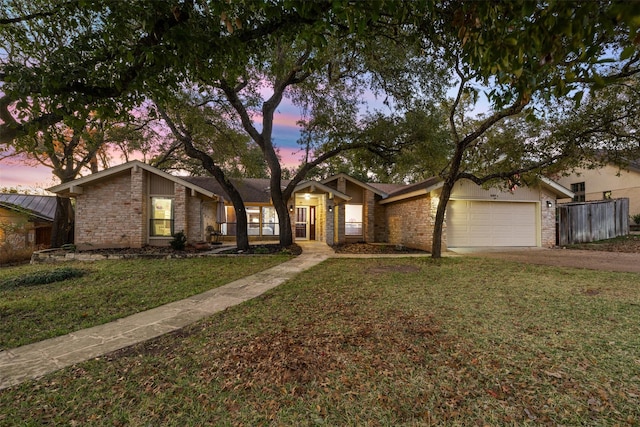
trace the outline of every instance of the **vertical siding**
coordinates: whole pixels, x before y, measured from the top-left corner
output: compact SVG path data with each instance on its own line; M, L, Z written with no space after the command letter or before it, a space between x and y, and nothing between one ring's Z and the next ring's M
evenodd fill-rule
M559 245L582 243L613 238L629 234L629 199L616 199L614 200L558 205L558 235Z

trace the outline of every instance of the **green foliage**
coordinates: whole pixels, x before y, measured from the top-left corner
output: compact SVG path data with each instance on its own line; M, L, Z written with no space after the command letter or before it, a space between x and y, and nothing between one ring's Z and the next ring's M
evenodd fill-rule
M81 277L86 274L86 271L81 269L68 267L62 267L54 270L35 272L9 279L0 282L0 289L4 290L13 289L26 286L34 286L52 283L66 280L74 278Z
M184 231L180 231L171 236L173 237L171 241L169 243L171 247L175 250L184 250L186 245L187 240L187 236L185 235Z
M640 213L630 216L632 220L635 224L640 225Z
M265 257L223 257L215 259L215 274L212 274L212 258L165 259L157 260L141 259L96 261L85 263L72 263L73 268L84 270L88 273L82 277L55 285L55 293L48 287L27 286L9 289L2 287L0 291L0 311L2 318L0 329L0 348L7 349L39 341L108 322L142 311L198 294L271 267L289 259L283 256ZM61 266L49 264L38 264L0 268L0 283L30 274L45 275Z

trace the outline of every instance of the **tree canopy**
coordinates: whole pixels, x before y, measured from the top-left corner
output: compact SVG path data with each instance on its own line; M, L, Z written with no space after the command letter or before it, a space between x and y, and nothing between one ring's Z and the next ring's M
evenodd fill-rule
M272 198L281 222L281 244L292 243L286 204L295 186L319 165L330 169L332 156L371 161L372 167L358 173L389 179L415 180L434 172L445 181L436 217L433 256L440 257L442 225L449 196L455 182L463 177L484 185L518 179L570 164L567 159L583 158L589 142L601 137L600 147L629 148L636 142L628 127L634 123L619 94L602 89L624 83L624 96L636 97L632 84L638 72L640 3L617 1L594 2L513 0L508 2L383 0L367 2L283 0L273 1L141 0L123 3L106 0L34 1L2 0L0 11L0 102L0 144L12 145L21 138L34 135L61 122L72 128L88 110L102 120L118 118L150 99L167 104L178 93L194 89L226 107L221 117L246 135L261 154L271 180ZM281 184L283 171L272 136L274 115L285 94L304 110L302 145L306 157L285 189ZM363 91L375 93L393 107L395 113L362 115L360 107ZM586 123L599 123L588 136L570 122L572 116ZM219 143L214 146L192 146L213 160ZM479 116L474 110L485 99L489 110Z

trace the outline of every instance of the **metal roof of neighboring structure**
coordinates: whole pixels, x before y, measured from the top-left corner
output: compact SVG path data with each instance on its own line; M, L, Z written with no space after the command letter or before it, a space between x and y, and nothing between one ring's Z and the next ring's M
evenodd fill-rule
M15 194L9 193L11 194L0 194L0 206L15 211L24 212L33 217L48 221L53 221L55 215L56 205L56 196L31 195Z

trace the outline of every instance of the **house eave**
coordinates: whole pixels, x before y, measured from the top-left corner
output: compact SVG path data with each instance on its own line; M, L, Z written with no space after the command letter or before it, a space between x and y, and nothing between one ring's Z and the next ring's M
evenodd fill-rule
M418 190L407 193L402 194L395 196L389 197L380 201L380 204L387 204L407 199L421 196L429 194L434 191L441 188L444 184L443 182L439 182L435 184Z
M109 177L126 171L130 169L135 169L140 168L169 180L193 191L215 200L219 199L218 195L180 178L158 169L139 161L135 160L83 177L79 178L70 182L61 184L49 188L46 190L59 195L72 196L82 194L84 185L90 184Z
M354 184L366 189L382 197L383 198L387 198L388 194L368 184L358 180L344 173L341 173L334 175L321 181L322 184L325 184L334 180L338 178L343 178L353 183Z
M573 198L576 194L563 186L552 180L541 176L540 178L542 183L546 188L550 190L557 196L561 198Z
M299 192L303 192L307 188L321 191L329 194L333 196L332 198L339 198L345 201L348 201L352 199L352 197L340 192L335 189L324 184L320 182L312 181L304 181L296 186L294 190L294 194Z

